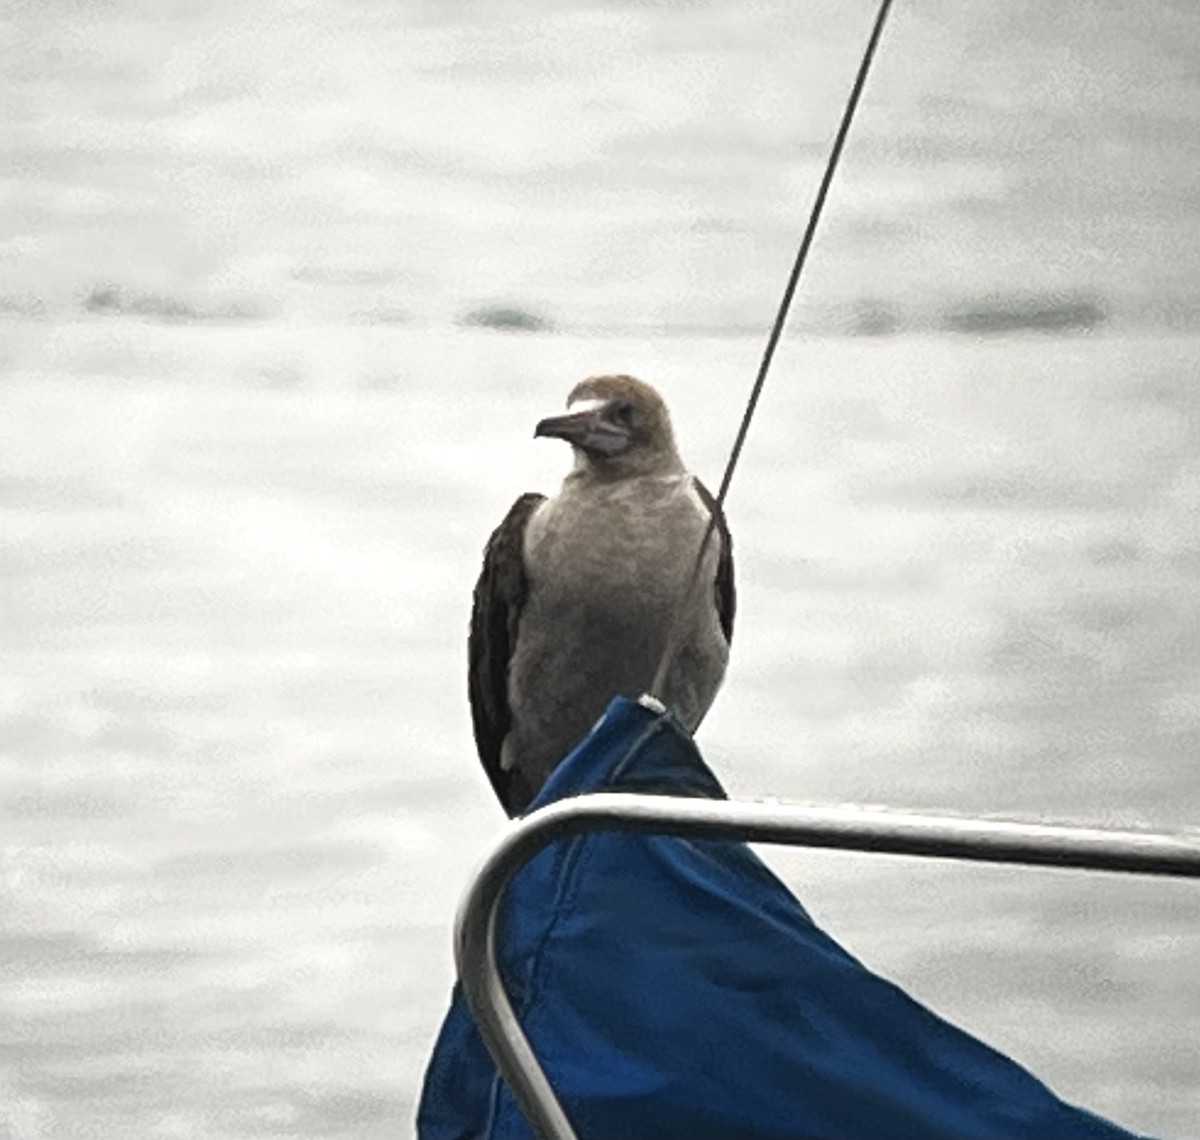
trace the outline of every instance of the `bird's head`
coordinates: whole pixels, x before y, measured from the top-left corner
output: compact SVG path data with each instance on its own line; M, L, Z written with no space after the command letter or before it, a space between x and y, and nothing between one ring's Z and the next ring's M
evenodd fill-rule
M589 378L577 384L568 397L568 414L544 419L536 425L535 436L559 438L570 442L576 454L576 469L606 480L639 475L672 474L684 470L676 449L668 411L660 395L649 385L628 375L605 375Z

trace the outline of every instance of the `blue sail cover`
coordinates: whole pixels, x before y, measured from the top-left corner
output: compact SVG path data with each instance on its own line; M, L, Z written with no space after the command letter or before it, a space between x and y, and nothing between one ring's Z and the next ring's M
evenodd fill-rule
M814 924L802 905L745 844L620 834L592 834L553 843L517 874L498 916L501 968L514 1008L580 1140L1116 1140L1133 1134L1059 1099L1020 1065L948 1023L861 964ZM724 792L675 718L618 698L589 737L558 766L533 807L581 793L622 790L724 799ZM478 1035L458 986L427 1071L417 1123L420 1140L522 1140L532 1135Z

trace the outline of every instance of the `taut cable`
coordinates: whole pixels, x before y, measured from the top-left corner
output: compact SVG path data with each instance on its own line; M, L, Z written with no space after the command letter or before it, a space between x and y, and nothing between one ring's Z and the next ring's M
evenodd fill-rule
M723 475L710 517L689 575L685 591L676 603L668 629L668 636L650 690L653 695L665 700L666 678L678 647L682 615L696 586L700 570L743 447L812 244L821 215L893 0L881 0L870 36L844 110L813 206L788 279Z

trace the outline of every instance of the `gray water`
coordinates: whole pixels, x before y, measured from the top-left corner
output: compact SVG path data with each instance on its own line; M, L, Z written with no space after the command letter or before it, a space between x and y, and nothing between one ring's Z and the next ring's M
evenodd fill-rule
M4 9L0 157L5 171L0 324L0 1137L385 1138L409 1133L421 1072L449 994L452 909L472 867L502 823L474 760L465 695L465 625L482 542L518 492L554 488L568 457L530 432L583 374L632 370L665 391L691 466L716 481L871 13L866 3L295 3L76 1ZM898 5L730 503L742 603L729 678L699 742L735 794L1186 828L1200 820L1200 313L1197 172L1200 167L1200 9L1187 4L912 2ZM1161 1136L1200 1135L1200 945L1193 884L772 851L767 856L832 933L876 969L1039 1073L1067 1098Z

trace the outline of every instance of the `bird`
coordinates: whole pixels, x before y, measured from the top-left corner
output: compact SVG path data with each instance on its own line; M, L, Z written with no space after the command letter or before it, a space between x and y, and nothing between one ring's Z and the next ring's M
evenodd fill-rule
M659 698L693 733L712 705L727 668L736 607L732 541L722 509L704 485L686 469L677 449L667 406L654 387L629 375L599 375L578 382L569 394L566 414L539 420L533 436L566 441L573 450L573 465L555 497L533 492L521 494L488 540L474 593L468 642L468 692L477 753L501 805L510 817L523 814L553 769L591 729L615 695L636 698L649 691L669 639L674 648ZM711 528L701 564L696 568L701 545Z

